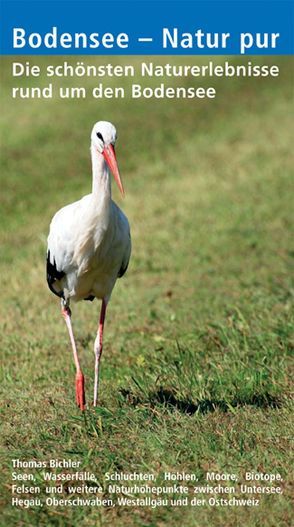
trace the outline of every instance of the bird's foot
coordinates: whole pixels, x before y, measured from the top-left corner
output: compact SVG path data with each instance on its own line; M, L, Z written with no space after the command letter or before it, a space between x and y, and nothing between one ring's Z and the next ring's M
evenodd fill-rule
M76 402L79 407L82 411L85 410L85 404L86 402L85 397L84 380L84 376L83 374L80 370L76 375Z

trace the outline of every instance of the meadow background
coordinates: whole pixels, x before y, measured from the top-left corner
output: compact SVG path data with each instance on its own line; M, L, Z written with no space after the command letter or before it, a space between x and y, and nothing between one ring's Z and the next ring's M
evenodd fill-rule
M281 71L279 79L169 79L169 85L214 85L217 89L216 100L11 100L11 58L2 59L1 130L1 379L2 505L1 526L66 526L215 527L285 527L291 524L290 495L291 416L290 355L292 347L290 260L294 253L291 247L291 169L293 165L293 59L253 57L254 63L278 63ZM49 292L45 279L46 239L50 220L57 209L91 191L89 140L92 125L99 119L112 121L118 129L117 156L126 191L124 202L113 185L114 197L130 219L134 250L127 275L117 283L108 311L101 371L100 406L80 414L74 403L74 366L66 329L60 315L58 299ZM241 477L248 470L282 474L283 496L262 496L259 508L89 509L38 509L22 510L11 507L11 458L26 459L73 458L82 461L82 468L94 471L102 486L105 471L155 472L160 483L163 470L195 472L203 484L206 471L235 472ZM91 403L93 387L93 346L100 305L96 302L73 305L73 323L86 380L86 399ZM180 59L153 59L178 63L205 62L208 58ZM62 62L63 58L31 58L39 65ZM47 79L16 81L23 85L46 85ZM139 58L112 58L117 63L138 63ZM68 86L77 84L73 78L56 81ZM81 58L86 62L109 62L101 58ZM97 84L97 78L82 82L89 87ZM147 79L146 85L159 84L159 80ZM119 82L126 86L135 79L124 79ZM229 59L238 64L241 58Z

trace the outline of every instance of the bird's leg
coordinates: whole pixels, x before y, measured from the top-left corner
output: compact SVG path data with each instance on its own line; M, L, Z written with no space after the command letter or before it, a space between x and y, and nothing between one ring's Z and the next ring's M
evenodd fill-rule
M63 316L67 326L72 347L74 360L76 369L76 402L82 411L85 409L85 399L84 380L84 376L81 369L74 337L73 332L71 321L71 311L67 302L62 299L61 302L61 312Z
M97 404L99 384L99 369L100 359L102 354L103 344L103 331L106 311L107 301L103 298L101 307L99 324L94 346L95 360L95 370L94 393L94 406L98 405Z

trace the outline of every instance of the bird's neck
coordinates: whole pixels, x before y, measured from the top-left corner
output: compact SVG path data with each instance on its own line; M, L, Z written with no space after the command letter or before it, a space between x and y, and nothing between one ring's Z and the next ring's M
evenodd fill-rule
M108 167L102 154L99 153L93 145L91 147L92 169L92 194L95 201L110 201L111 197L111 179Z

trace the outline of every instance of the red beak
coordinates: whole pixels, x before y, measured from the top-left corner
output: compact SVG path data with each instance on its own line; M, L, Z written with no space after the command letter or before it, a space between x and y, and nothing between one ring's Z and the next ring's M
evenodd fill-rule
M105 147L102 153L107 164L109 168L112 173L121 193L123 197L124 195L124 190L119 171L116 158L114 146L110 143L109 145Z

